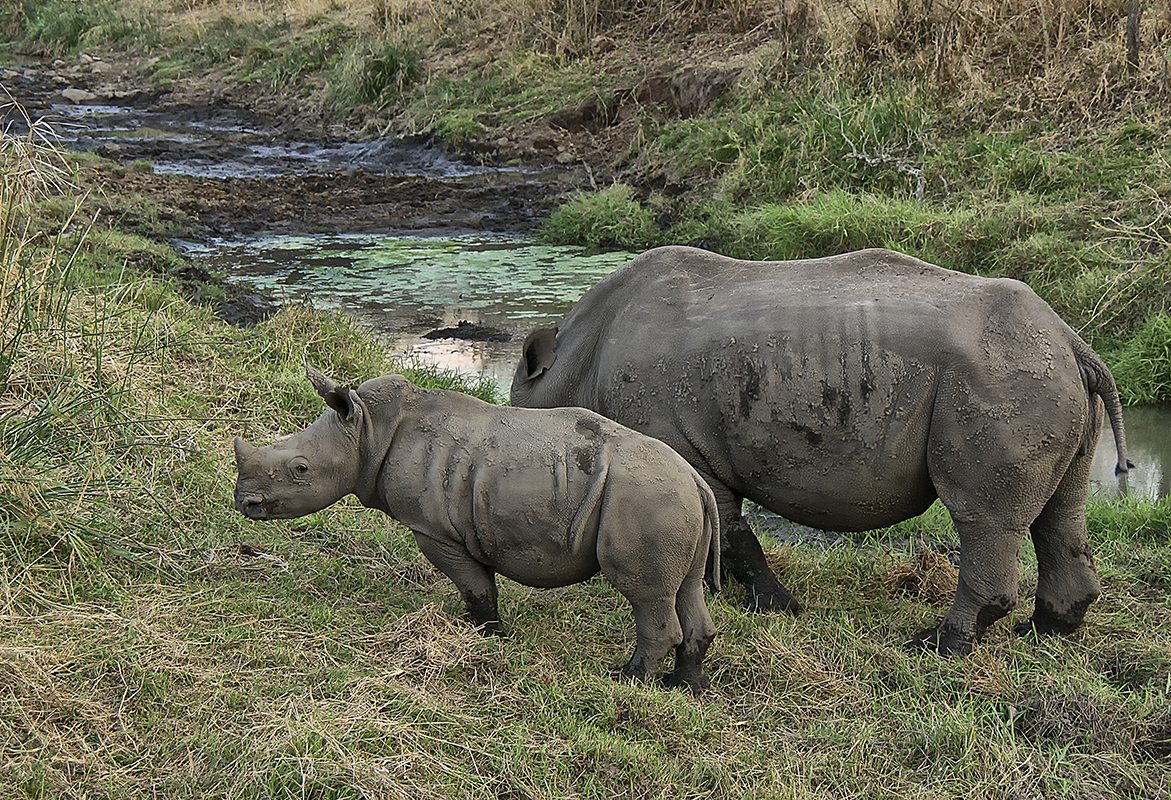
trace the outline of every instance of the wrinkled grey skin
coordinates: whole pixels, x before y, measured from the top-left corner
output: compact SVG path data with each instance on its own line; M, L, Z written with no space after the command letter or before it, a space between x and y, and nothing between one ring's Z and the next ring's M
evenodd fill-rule
M1033 537L1040 567L1034 615L1021 629L1063 633L1076 629L1101 589L1089 548L1084 515L1090 466L1100 427L1101 398L1112 422L1122 470L1127 464L1121 409L1113 378L1099 357L1024 283L955 273L888 250L867 250L828 258L782 262L746 262L686 247L665 247L644 253L587 292L559 328L530 333L512 385L511 404L530 407L583 406L664 441L692 463L714 489L719 506L725 566L749 589L750 609L798 611L797 603L769 570L759 544L740 515L743 497L806 526L842 531L870 530L914 517L939 498L949 510L960 537L959 582L955 602L938 627L918 634L912 643L948 653L967 653L990 625L1018 602L1017 556L1027 530Z
M713 494L693 468L665 445L584 409L533 410L499 407L457 392L419 389L399 375L378 377L351 391L306 365L308 377L329 407L311 426L276 444L256 449L238 437L235 446L238 475L234 501L239 512L252 519L294 518L325 508L352 492L366 507L379 509L411 529L423 554L457 585L473 622L487 633L502 633L497 604L496 573L530 586L553 587L578 583L601 571L633 606L638 644L622 675L640 679L654 675L668 651L675 647L675 669L663 681L700 691L709 684L701 665L715 632L702 592L708 551L719 564L718 512Z

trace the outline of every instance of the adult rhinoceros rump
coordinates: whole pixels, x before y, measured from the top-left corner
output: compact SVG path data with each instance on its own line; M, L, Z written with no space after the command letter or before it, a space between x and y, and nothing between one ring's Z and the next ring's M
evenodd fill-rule
M456 392L420 389L398 375L371 379L352 391L307 366L308 377L329 408L309 427L278 443L258 449L235 439L238 474L234 500L238 511L253 519L294 518L322 509L352 492L365 506L382 510L411 529L423 554L457 585L473 622L488 632L502 633L497 607L496 572L531 586L554 587L580 582L601 571L634 607L637 647L621 673L634 679L652 676L670 649L675 648L675 669L663 681L698 691L709 685L701 664L715 633L702 593L709 548L718 565L719 547L718 513L713 494L693 468L667 446L585 409L538 410L502 408Z
M915 642L945 652L967 653L990 624L1007 613L1018 600L1016 560L1026 530L1031 530L1040 566L1032 628L1045 632L1068 632L1077 627L1101 589L1087 542L1084 514L1090 465L1099 430L1100 396L1112 421L1122 469L1127 465L1119 399L1108 368L1050 307L1022 283L956 273L892 251L868 250L827 258L782 262L746 262L687 247L666 247L646 252L587 291L558 330L538 329L527 337L510 392L514 407L582 406L663 440L694 465L714 489L720 509L724 562L748 589L752 609L796 611L796 603L767 567L762 550L740 514L744 497L797 522L829 530L868 530L919 515L938 497L948 508L960 536L960 576L955 602L938 627L918 634Z

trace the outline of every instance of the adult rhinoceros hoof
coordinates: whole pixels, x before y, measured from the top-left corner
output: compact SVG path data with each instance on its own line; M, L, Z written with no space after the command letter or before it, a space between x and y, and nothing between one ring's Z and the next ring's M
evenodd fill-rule
M706 675L683 674L678 670L672 672L666 673L661 678L662 683L665 687L674 688L686 687L690 689L693 694L697 696L710 687L711 682Z
M1073 632L1080 626L1080 622L1073 624L1050 618L1041 617L1035 616L1014 626L1014 632L1019 635L1025 636L1033 634L1038 634L1051 636L1068 634Z
M957 634L953 631L946 631L941 627L927 629L915 635L906 643L906 647L915 650L926 650L935 652L945 656L965 656L971 653L974 643L970 640Z
M744 602L744 610L753 613L786 613L796 616L803 612L803 607L793 596L783 589L779 592L757 593L749 589L748 594Z

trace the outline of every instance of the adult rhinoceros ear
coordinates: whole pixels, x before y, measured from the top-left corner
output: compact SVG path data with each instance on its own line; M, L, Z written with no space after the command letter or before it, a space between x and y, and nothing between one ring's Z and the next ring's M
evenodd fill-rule
M557 339L557 328L540 328L531 332L526 338L522 347L522 355L528 381L538 377L545 371L550 368L556 359Z

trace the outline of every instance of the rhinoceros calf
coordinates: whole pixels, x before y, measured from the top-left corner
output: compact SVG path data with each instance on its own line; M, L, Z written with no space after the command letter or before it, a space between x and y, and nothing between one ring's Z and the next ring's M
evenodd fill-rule
M514 407L583 406L666 442L695 466L717 494L726 566L748 589L751 609L795 610L798 604L770 572L761 548L740 514L743 497L808 526L841 531L867 530L893 524L923 512L937 497L948 507L960 537L959 583L954 604L938 627L923 632L913 641L946 652L967 652L991 623L1008 613L1018 599L1017 555L1026 532L1031 530L1039 563L1035 612L1024 628L1061 633L1077 628L1100 588L1087 540L1084 512L1102 399L1114 429L1121 470L1128 466L1120 404L1113 378L1099 357L1024 283L953 272L902 254L876 249L817 259L776 262L742 261L691 248L669 246L644 253L584 294L559 330L541 329L529 334L511 388Z
M669 650L675 647L675 670L663 678L668 685L685 685L697 692L709 685L701 665L715 632L702 592L708 552L719 562L718 512L711 489L685 460L662 443L584 409L533 410L499 407L457 392L419 389L401 376L389 375L365 381L355 392L306 365L308 378L329 407L309 427L273 445L256 448L237 437L235 507L251 519L294 518L325 508L352 492L366 507L379 509L411 529L423 554L457 585L473 623L492 633L501 633L495 573L534 587L555 587L580 582L601 571L633 607L637 636L636 651L620 672L629 678L653 676Z

